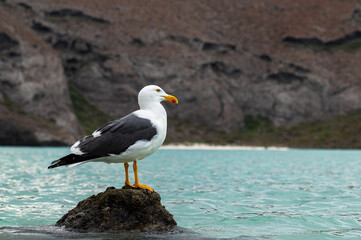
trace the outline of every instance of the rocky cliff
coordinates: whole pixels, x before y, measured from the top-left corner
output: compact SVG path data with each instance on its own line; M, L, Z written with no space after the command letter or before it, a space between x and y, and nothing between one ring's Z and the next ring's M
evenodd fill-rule
M54 145L63 144L74 140L79 133L79 127L75 114L73 113L67 85L67 80L64 73L61 60L56 52L34 31L11 14L7 13L6 9L0 9L0 104L0 118L1 122L0 139L0 144L18 145L21 144L30 145L49 144Z
M248 116L265 117L276 126L291 126L310 121L327 119L361 110L361 4L357 0L343 1L310 0L300 1L274 0L266 1L177 1L156 0L152 1L123 1L109 0L101 1L1 0L0 42L1 64L0 86L3 103L0 107L0 119L41 119L35 122L40 130L35 132L37 138L45 136L53 140L55 130L63 136L55 139L68 143L80 134L78 122L74 115L78 110L71 105L68 87L94 109L111 118L122 116L137 108L136 98L138 90L148 84L157 84L180 99L180 104L175 108L166 106L169 114L174 121L169 123L169 130L174 139L185 135L190 139L202 140L194 136L201 125L204 133L229 132L243 128ZM29 130L28 124L18 120L16 124Z

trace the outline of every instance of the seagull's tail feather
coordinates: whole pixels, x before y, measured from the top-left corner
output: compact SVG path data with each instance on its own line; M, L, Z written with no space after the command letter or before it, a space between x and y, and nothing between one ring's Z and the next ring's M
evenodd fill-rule
M52 162L48 169L54 168L62 166L70 165L83 162L87 160L97 158L102 156L87 155L89 154L82 155L70 154L68 155L63 157L59 159Z

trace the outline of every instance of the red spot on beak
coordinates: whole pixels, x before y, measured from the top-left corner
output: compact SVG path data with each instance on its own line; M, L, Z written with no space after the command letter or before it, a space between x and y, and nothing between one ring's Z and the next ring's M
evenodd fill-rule
M166 95L168 96L163 96L165 100L166 100L172 103L176 103L177 105L178 101L177 98L171 95Z

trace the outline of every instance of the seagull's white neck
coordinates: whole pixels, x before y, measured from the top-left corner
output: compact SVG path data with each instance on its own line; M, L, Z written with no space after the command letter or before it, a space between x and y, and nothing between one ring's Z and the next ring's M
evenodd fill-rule
M150 111L154 114L156 115L163 116L166 118L167 116L165 109L163 106L160 102L143 102L139 101L140 110L146 110Z

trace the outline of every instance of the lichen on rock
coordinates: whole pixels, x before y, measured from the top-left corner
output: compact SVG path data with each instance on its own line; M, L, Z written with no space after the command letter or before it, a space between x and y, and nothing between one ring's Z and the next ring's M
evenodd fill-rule
M110 186L106 191L90 197L78 203L76 207L63 216L55 225L72 230L95 232L114 231L126 231L131 230L151 232L167 232L173 229L177 224L172 215L161 204L161 199L159 194L155 192L151 192L146 189L132 189L128 187L124 187L120 190Z

